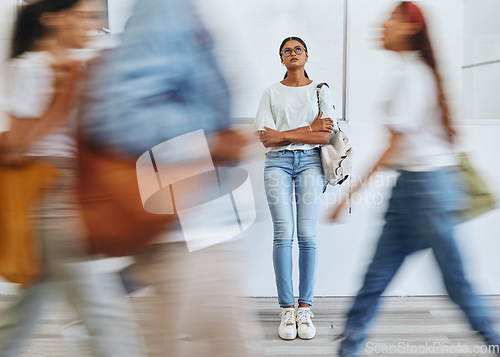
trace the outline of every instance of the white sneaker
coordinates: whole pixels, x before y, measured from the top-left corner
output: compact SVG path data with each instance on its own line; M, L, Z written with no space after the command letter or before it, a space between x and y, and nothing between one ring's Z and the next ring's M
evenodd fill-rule
M299 308L298 310L296 320L297 318L298 332L298 336L302 339L311 339L315 337L316 333L316 329L312 322L311 318L314 316L310 309L311 308Z
M291 340L295 339L297 335L296 320L296 313L294 308L284 308L280 314L281 322L278 331L280 337L285 340Z

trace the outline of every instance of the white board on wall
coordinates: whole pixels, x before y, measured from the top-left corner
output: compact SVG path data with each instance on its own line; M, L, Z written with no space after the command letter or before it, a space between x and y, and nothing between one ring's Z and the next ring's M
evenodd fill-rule
M344 95L343 81L344 63L344 0L316 0L312 1L294 0L287 1L281 0L196 0L202 17L215 38L217 43L217 54L223 70L227 76L233 97L233 117L240 119L254 119L262 92L270 85L281 80L285 72L279 57L279 46L284 38L294 36L302 38L308 46L309 60L306 69L311 79L320 82L327 82L333 90L338 119L342 119Z

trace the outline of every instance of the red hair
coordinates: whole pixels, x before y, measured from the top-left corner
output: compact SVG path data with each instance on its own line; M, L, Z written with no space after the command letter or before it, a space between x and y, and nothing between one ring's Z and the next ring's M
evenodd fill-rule
M425 24L425 20L422 12L420 8L412 2L408 1L406 1L404 7L405 5L405 20L410 23Z
M438 71L437 66L428 33L425 18L420 8L411 1L403 1L399 6L401 7L406 22L421 25L420 30L411 37L413 50L419 50L424 61L431 69L435 77L438 91L438 100L442 113L442 118L443 124L446 129L451 142L455 133L455 132L451 124L450 112L444 92L441 77Z

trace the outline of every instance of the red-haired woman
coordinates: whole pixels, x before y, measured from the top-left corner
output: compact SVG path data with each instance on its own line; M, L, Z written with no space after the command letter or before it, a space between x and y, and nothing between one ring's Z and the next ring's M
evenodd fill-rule
M348 313L338 356L349 357L357 356L365 336L365 332L376 313L379 298L398 270L408 254L427 248L431 248L441 271L444 283L450 297L463 311L472 328L480 333L488 345L500 345L500 337L493 327L485 307L465 278L460 255L453 236L453 231L457 222L456 211L464 207L460 195L460 178L455 168L457 160L452 147L454 132L450 122L449 113L422 12L414 3L405 1L399 4L383 26L383 44L385 49L399 53L404 63L402 73L388 107L389 127L391 134L390 145L370 172L385 166L397 169L400 173L392 194L385 217L386 222L372 261L365 276L364 283ZM341 204L331 217L335 218L342 209Z

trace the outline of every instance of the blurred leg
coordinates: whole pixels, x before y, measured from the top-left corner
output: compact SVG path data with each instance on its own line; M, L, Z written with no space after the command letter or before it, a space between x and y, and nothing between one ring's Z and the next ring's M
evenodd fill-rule
M451 299L462 309L472 328L480 333L488 344L495 345L500 344L500 335L494 330L493 325L489 317L491 315L481 299L473 290L465 275L459 250L454 239L454 229L457 223L457 219L454 212L461 206L462 199L459 178L456 172L450 169L445 169L421 174L420 187L416 192L422 205L419 210L421 218L420 233L432 249L442 273L445 286Z
M61 173L59 180L50 195L43 203L40 210L41 232L43 238L46 264L46 270L61 292L65 293L89 332L97 356L141 356L140 337L139 332L132 319L132 313L125 300L123 287L117 274L102 274L96 272L91 261L86 258L84 230L75 196L74 188L75 180L74 161L66 160L60 160L56 158L50 161L60 169Z
M129 295L135 292L148 286L148 284L140 279L137 275L137 271L138 269L135 262L130 265L119 271L118 274L123 284L126 294Z
M154 244L146 251L135 256L139 277L152 286L157 296L153 300L146 317L147 321L143 322L143 326L148 338L148 349L151 356L185 356L186 343L190 340L186 327L187 319L187 308L196 311L202 308L198 306L190 306L188 302L191 286L193 284L195 271L193 270L194 264L193 255L189 253L184 242L162 244Z
M15 302L1 313L0 324L0 357L17 357L22 349L25 342L29 339L33 332L41 315L47 292L48 284L42 282L20 290Z
M401 241L397 239L400 232L393 222L388 221L385 226L381 237L378 243L374 257L365 276L363 285L358 293L350 310L347 315L347 319L339 352L339 356L344 357L355 357L365 338L365 333L370 323L376 314L380 297L390 282L405 259L406 253Z
M443 223L443 219L439 221L432 219L438 226L435 227L436 234L433 239L432 248L438 264L442 272L444 283L450 297L463 311L472 328L480 333L483 337L486 343L492 345L500 345L500 335L494 330L492 322L490 318L491 314L486 308L482 300L473 290L466 278L463 268L459 251L453 238L453 228L447 226Z
M233 247L235 243L221 244L189 253L186 244L182 242L165 244L152 246L150 251L136 257L142 276L150 282L158 295L158 304L155 309L156 316L151 316L151 323L147 323L157 332L160 330L165 339L153 341L156 346L152 346L152 356L191 357L205 356L249 357L262 356L260 328L244 303L238 296L239 275L238 260L239 251Z
M117 275L113 273L103 273L95 272L91 262L85 263L71 263L63 264L59 267L57 275L57 283L61 289L65 293L89 332L97 356L111 356L115 357L124 356L134 357L143 355L140 331L136 325L131 308L123 296L124 290Z
M227 357L253 357L263 356L262 345L263 340L259 324L256 317L252 313L251 308L239 295L241 282L240 262L242 253L239 249L239 242L216 245L193 253L195 276L189 296L191 302L190 306L202 306L203 308L197 313L189 308L188 329L198 339L202 340L209 346L211 353L206 355L216 357L220 356Z
M413 212L409 211L408 192L412 191L408 186L407 177L401 174L392 193L387 212L385 216L386 222L377 246L375 254L366 274L362 288L358 293L348 314L345 328L343 334L344 338L340 344L339 357L352 357L356 356L365 338L365 332L376 314L380 297L392 279L403 262L406 256L422 248L422 243L412 233L408 228L413 225Z

